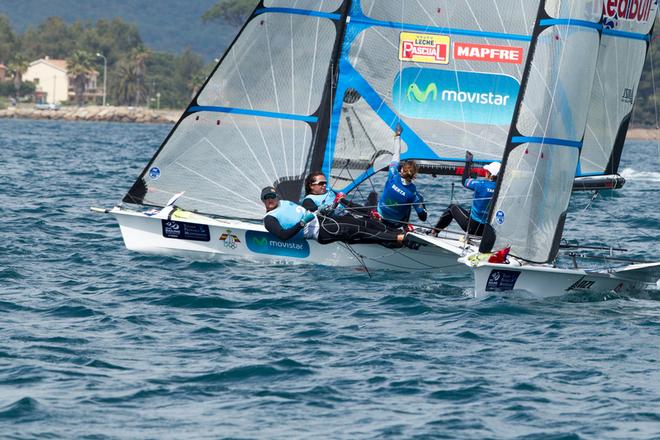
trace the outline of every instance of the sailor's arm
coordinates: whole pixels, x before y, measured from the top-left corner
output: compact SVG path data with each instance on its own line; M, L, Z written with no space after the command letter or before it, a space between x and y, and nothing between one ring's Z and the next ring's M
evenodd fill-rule
M277 219L274 216L268 215L265 216L263 221L265 227L267 231L273 234L283 241L286 241L290 239L300 232L304 228L305 224L303 221L297 223L292 227L287 229L283 229L281 225Z
M462 178L462 185L467 188L466 183L469 178L470 178L471 174L473 155L468 151L466 151L466 155L465 164L463 171Z

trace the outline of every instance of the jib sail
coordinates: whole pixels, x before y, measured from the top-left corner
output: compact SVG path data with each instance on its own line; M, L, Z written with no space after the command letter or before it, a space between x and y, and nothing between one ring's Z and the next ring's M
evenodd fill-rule
M634 102L650 40L650 36L658 9L657 0L642 0L636 1L617 0L605 1L602 7L603 16L601 22L603 29L600 43L597 70L592 91L589 115L578 171L578 175L586 176L617 173L621 153L630 121ZM598 8L600 2L596 2Z

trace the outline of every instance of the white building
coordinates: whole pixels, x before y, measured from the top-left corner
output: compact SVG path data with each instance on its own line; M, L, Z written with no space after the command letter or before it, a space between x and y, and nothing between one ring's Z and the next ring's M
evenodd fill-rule
M45 95L46 102L51 103L58 103L75 100L75 91L73 87L73 78L68 75L66 60L51 59L47 57L32 62L23 76L23 80L35 82L37 94ZM97 89L97 83L98 73L95 71L91 71L86 86L85 95L85 101L89 101L102 94Z

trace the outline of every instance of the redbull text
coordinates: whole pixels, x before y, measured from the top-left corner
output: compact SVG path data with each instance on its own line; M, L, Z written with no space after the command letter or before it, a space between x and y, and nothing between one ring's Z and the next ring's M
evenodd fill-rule
M655 0L603 0L603 15L609 18L642 22L648 21L649 19L653 4Z

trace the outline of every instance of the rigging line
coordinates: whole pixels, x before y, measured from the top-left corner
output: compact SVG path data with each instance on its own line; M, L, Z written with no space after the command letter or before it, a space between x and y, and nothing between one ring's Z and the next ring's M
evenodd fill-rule
M180 163L175 164L183 168L200 177L205 180L221 189L233 194L246 201L255 205L256 206L261 206L257 202L242 195L226 187L203 175L199 173Z
M277 112L281 113L277 83L275 76L274 68L273 57L269 32L269 20L264 20L266 28L266 40L268 51L270 66L271 79L272 81ZM281 119L278 122L280 132L282 151L282 156L284 160L285 172L288 177L290 175L289 170L285 147L284 133Z
M654 68L653 51L649 50L651 67L652 86L653 92L653 97L656 123L654 128L659 129L660 127L658 122L659 120L658 114L657 95ZM660 139L656 139L659 146L660 146Z
M294 52L294 44L293 46L294 39L293 14L291 14L289 18L290 22L290 32L291 36L290 40L291 70L291 105L292 113L296 114L295 89L295 77L294 73L295 69ZM296 132L295 125L293 122L291 125L291 139L292 167L295 173L296 167ZM317 20L321 20L318 17Z
M274 177L273 182L277 179L278 173L274 161L272 157L260 123L258 118L254 115L254 120L255 122L265 149L267 155L270 161L271 165L273 169L273 173ZM247 88L240 68L240 64L236 58L236 53L235 48L231 51L232 57L237 68L237 72L244 92L244 96L247 98L250 109L254 110L254 106L251 99ZM232 117L232 121L239 131L242 137L242 132L238 128L235 121ZM270 181L270 177L269 179L266 172L269 183ZM250 144L245 140L246 144ZM261 161L257 160L258 164Z
M233 125L236 129L239 135L252 155L261 170L266 178L266 181L270 184L271 180L263 166L261 162L253 150L243 132L236 122L236 121L233 115L229 115ZM271 158L271 163L273 164L274 172L275 170L275 165ZM277 171L274 175L277 176ZM274 177L273 181L277 179Z
M249 177L235 164L234 164L232 160L223 153L213 144L209 141L209 145L220 155L224 158L227 163L228 163L241 175L250 183L254 186L256 190L260 191L260 186L258 185Z
M339 243L343 244L346 248L355 258L367 274L371 280L372 276L365 262L363 257L356 251L353 248L350 244L343 242Z
M199 202L205 204L205 205L214 206L230 210L230 211L234 211L238 213L250 216L254 216L254 211L249 211L244 209L240 209L229 205L225 205L200 199L193 197L183 196L180 198ZM209 215L218 215L216 212ZM178 208L186 211L188 210L182 208ZM206 214L199 214L204 215L209 216ZM194 212L193 210L188 212ZM177 208L179 207L175 205Z

